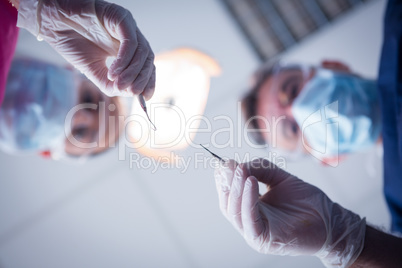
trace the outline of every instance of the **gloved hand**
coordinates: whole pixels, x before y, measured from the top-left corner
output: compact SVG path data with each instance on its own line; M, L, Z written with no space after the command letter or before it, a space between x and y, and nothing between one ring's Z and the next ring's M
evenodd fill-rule
M267 160L260 159L247 163L238 165L235 161L231 160L215 170L215 176L221 211L224 215L241 234L250 246L261 253L280 255L317 255L327 267L348 267L355 261L363 249L366 225L365 220L348 210L333 202L318 188L309 184L282 170ZM258 181L265 183L268 188L268 192L259 198Z
M85 75L108 96L131 96L135 94L143 94L146 100L152 97L155 85L155 76L154 55L147 41L137 27L136 23L129 11L117 5L99 0L21 0L19 7L18 26L27 29L39 39L43 39L48 43L69 62ZM117 57L108 69L106 65L107 57Z

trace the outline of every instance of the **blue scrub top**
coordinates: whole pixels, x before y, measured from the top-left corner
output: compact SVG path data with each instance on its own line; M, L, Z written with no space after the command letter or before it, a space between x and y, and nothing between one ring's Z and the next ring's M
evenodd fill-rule
M384 158L384 192L392 217L392 231L396 231L402 233L402 40L402 0L389 0L384 21L384 36L380 67L379 73L378 86L380 93L381 107L382 111Z

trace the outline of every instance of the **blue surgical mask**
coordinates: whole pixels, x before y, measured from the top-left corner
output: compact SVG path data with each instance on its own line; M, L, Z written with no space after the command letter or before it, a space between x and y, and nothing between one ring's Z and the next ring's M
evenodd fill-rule
M18 59L13 61L8 77L4 101L0 109L0 148L4 151L11 153L28 152L36 152L64 146L65 136L64 126L65 118L68 112L77 103L76 81L74 72L70 70L34 60Z
M302 137L312 151L312 154L321 157L335 156L361 150L370 147L378 140L381 130L381 116L377 89L375 80L367 80L351 74L322 69L317 69L315 75L306 85L294 101L292 107L292 113L302 132Z

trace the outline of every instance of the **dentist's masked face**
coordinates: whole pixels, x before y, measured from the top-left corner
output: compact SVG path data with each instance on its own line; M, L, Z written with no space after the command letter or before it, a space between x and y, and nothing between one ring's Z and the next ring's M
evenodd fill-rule
M318 69L315 73L314 77L307 83L292 104L292 113L302 132L302 138L306 139L308 145L304 141L304 145L309 147L309 151L317 155L331 156L341 154L345 154L368 148L374 144L379 138L381 129L380 110L376 85L375 81L361 78L357 76L342 72L338 72L322 69Z
M380 133L380 112L376 85L375 81L363 79L349 72L307 67L297 65L278 68L263 84L258 93L257 108L257 114L265 118L266 123L259 119L258 126L264 129L268 123L270 129L263 134L265 140L272 149L279 148L291 152L311 153L318 158L323 159L360 150L369 147L378 140Z
M64 122L67 112L77 103L76 84L76 78L73 72L67 69L61 68L41 62L31 60L19 59L13 61L7 81L6 91L4 100L0 110L0 145L1 149L9 153L30 152L36 152L63 146L64 128Z
M47 151L51 152L52 157L56 159L65 156L79 157L96 154L105 151L119 136L118 122L109 126L109 118L117 116L124 110L118 98L109 98L102 93L86 78L71 70L28 59L16 59L12 64L8 78L5 97L0 110L0 149L11 154ZM73 107L79 107L78 103L90 108L79 108L73 113L70 121L66 121L66 117ZM97 143L98 146L87 147L74 144L74 140L82 144ZM115 109L108 109L111 105ZM101 106L106 108L101 111ZM112 120L113 123L119 120Z

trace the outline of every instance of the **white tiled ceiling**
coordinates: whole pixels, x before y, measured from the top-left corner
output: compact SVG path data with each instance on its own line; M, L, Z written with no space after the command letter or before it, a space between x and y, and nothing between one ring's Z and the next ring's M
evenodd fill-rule
M281 257L260 255L249 248L243 240L219 212L212 168L197 165L193 159L187 171L173 168L159 169L154 173L149 169L138 169L134 166L130 167L129 150L125 161L117 161L117 150L114 149L82 165L48 161L34 156L29 157L11 156L0 153L0 267L212 267L323 267L315 257ZM218 1L211 0L197 1L180 0L164 1L159 0L139 1L116 1L130 9L156 53L180 46L191 46L207 52L218 60L224 70L222 76L213 80L206 112L207 117L224 114L234 118L236 114L236 101L246 87L249 73L257 66L258 62L245 41ZM337 168L324 167L308 159L295 163L288 163L288 170L323 189L334 200L366 217L373 224L388 226L389 217L382 194L382 172L381 155L374 149L368 152L350 157ZM348 36L344 42L354 45L365 42L347 32L351 28L365 34L370 31L362 22L366 21L377 22L379 30L385 1L378 0L354 12L320 34L329 36L331 31ZM237 151L241 156L248 152L256 156L263 156L265 152L249 149L244 143L240 146L217 150L221 155L231 156ZM37 42L27 45L27 37L23 36L24 44L19 45L20 50L36 49L36 55L45 58L49 57L45 44ZM379 49L378 45L367 51L367 57L376 57L372 64L378 64ZM310 47L326 41L319 34L308 41ZM202 150L191 148L181 154L186 157L193 157ZM331 46L332 51L321 52L321 57L342 54ZM292 51L291 58L298 59L297 49L307 51L302 45ZM381 32L371 32L374 42L381 37ZM359 58L351 58L352 66L359 66ZM222 122L216 121L213 129L225 127ZM205 142L206 136L199 136L199 142Z

